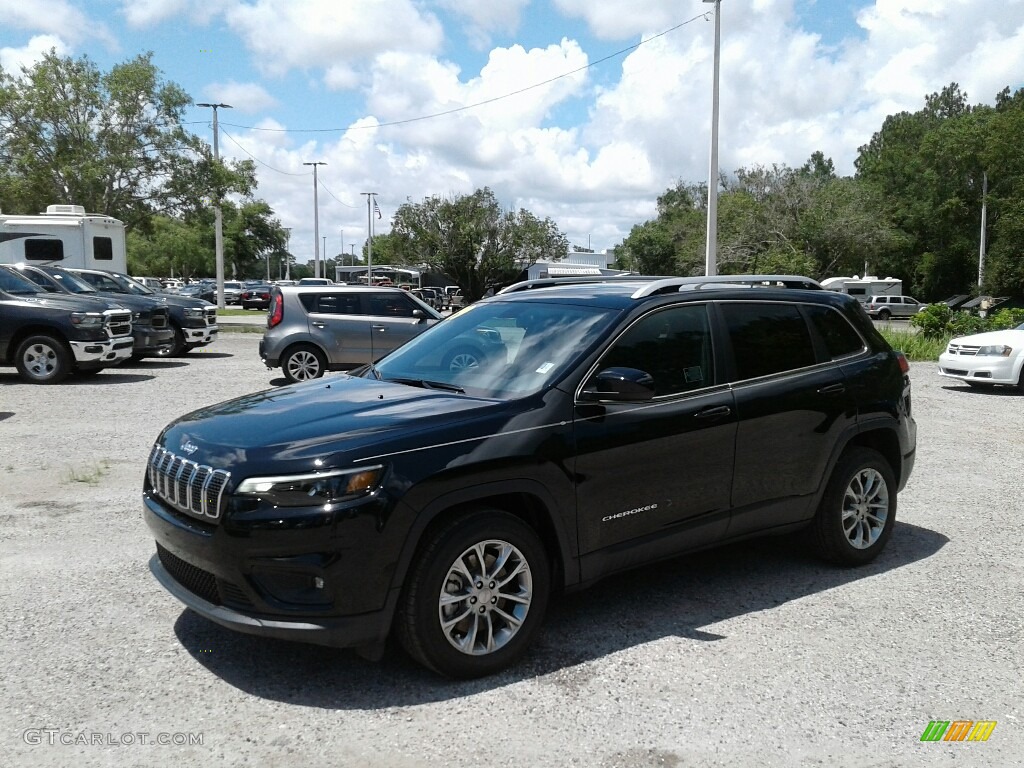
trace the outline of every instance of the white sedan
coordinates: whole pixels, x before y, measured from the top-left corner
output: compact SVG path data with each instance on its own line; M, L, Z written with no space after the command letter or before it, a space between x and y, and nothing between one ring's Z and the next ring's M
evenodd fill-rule
M1013 329L989 332L952 339L939 360L939 375L960 380L972 386L980 386L998 384L1015 386L1024 391L1024 323Z

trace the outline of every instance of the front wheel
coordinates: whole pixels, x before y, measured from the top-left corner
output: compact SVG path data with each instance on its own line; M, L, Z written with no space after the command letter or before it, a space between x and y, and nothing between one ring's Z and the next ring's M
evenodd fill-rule
M889 320L891 316L891 312L887 309L883 309L879 311L878 316L880 320L885 321Z
M309 345L299 345L288 350L282 359L282 369L286 378L293 383L315 379L324 375L326 365L326 361L322 353L314 347Z
M170 345L166 347L161 348L158 353L158 357L176 357L186 352L186 343L184 334L182 330L176 326L173 326L174 335Z
M427 542L411 570L400 604L397 628L402 645L416 661L446 676L466 679L489 675L510 665L523 654L542 623L550 592L550 563L544 547L536 532L519 518L501 510L481 510L469 516L462 517L436 532Z
M442 369L455 373L465 370L479 367L484 361L484 355L476 348L466 346L454 349L448 352L443 358L441 362Z
M16 368L24 380L36 384L52 384L60 382L70 374L72 369L71 354L61 341L51 336L40 334L25 339L18 348L15 356Z
M855 447L845 452L835 467L810 528L810 540L817 552L825 559L842 565L859 565L869 562L880 553L891 535L895 520L897 501L896 496L897 488L893 472L887 460L877 451L863 447Z

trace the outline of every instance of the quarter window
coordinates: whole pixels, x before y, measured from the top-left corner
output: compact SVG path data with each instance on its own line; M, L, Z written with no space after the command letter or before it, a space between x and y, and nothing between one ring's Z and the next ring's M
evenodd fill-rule
M734 356L734 365L738 380L750 379L814 365L816 361L814 350L808 327L796 305L757 303L726 303L721 305Z
M805 307L813 325L824 341L826 349L831 359L835 359L860 353L864 348L864 343L861 337L845 318L837 310L824 306L816 305Z
M392 317L412 317L413 305L401 294L372 294L366 297L368 305L368 314L377 316Z
M692 304L685 306L659 310L645 316L636 322L619 337L599 365L599 369L622 367L637 369L649 373L654 381L656 396L672 395L709 386L714 383L713 356L707 309L705 305Z

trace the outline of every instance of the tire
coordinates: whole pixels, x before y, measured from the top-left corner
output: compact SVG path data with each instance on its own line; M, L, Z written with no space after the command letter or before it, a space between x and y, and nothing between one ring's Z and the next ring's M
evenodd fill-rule
M454 678L469 679L492 674L514 663L523 654L542 623L550 595L550 563L544 547L536 532L521 520L504 511L486 509L458 519L437 531L425 544L410 571L399 605L397 624L399 641L414 660L439 673ZM466 577L482 576L472 582Z
M15 355L15 361L18 372L25 381L35 384L54 384L64 380L72 372L72 355L62 341L49 335L40 334L28 337L19 346Z
M326 368L326 359L322 352L312 345L302 344L289 349L282 358L281 365L284 374L288 381L293 383L315 379L323 376Z
M184 354L186 350L186 344L183 331L178 326L173 326L174 336L170 346L161 349L157 356L160 357L175 357Z
M854 447L846 451L840 458L829 481L809 531L811 544L821 557L835 563L845 565L860 565L871 561L882 551L891 535L895 520L897 503L897 487L892 469L884 457L876 450L862 447Z
M441 362L442 369L453 372L457 372L478 367L484 363L485 357L479 349L468 346L464 346L452 350L445 354Z
M885 321L889 320L891 316L891 312L887 309L883 309L879 311L878 316L880 320Z

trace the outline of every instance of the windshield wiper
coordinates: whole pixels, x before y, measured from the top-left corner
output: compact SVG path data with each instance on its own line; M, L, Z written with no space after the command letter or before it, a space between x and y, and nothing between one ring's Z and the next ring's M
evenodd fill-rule
M464 389L451 383L412 378L402 378L390 378L386 381L429 389L435 389L452 392L460 394L465 394Z

